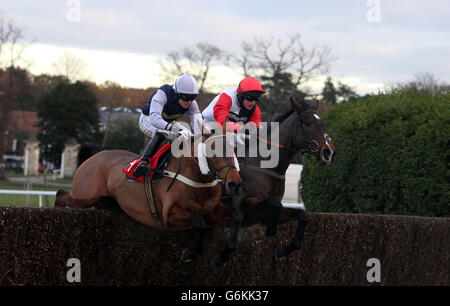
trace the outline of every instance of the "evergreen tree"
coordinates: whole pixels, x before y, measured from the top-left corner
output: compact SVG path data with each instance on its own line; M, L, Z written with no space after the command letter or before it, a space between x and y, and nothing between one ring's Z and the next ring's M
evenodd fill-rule
M126 118L128 119L118 119L111 122L107 128L108 130L107 136L105 138L105 142L104 146L110 149L121 149L130 151L139 154L144 144L144 138L142 137L142 133L139 129L136 124L136 119Z
M343 99L342 101L343 103L348 102L353 102L357 100L359 96L351 87L340 82L339 83L337 93L337 95Z
M71 84L67 83L60 83L52 90L42 96L38 103L38 115L40 119L39 126L42 130L38 135L38 139L41 143L44 157L48 160L54 161L58 161L65 144L70 138L74 138L78 143L91 142L97 142L100 140L99 123L99 117L96 98L86 85L80 82Z
M324 85L324 87L322 91L323 100L327 103L330 104L336 104L336 91L333 83L331 77L328 77L325 82Z
M290 96L294 96L298 98L303 98L307 95L304 92L292 89L295 87L292 80L292 74L287 72L281 72L271 75L265 75L260 77L263 88L267 92L261 98L261 102L259 104L265 116L264 120L269 121L281 112L283 112L289 108L290 102Z

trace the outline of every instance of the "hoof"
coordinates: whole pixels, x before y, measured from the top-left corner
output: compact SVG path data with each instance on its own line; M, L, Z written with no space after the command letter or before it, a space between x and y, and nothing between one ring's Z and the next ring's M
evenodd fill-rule
M188 263L194 261L197 256L197 255L193 250L192 252L191 248L187 248L183 250L182 254L181 259L183 262Z
M275 259L280 260L284 258L288 255L289 255L288 248L288 246L286 245L280 245L275 249L275 253L274 255Z
M227 262L226 261L222 261L221 256L220 258L220 254L216 254L215 258L213 259L212 264L217 268L221 269L225 267Z

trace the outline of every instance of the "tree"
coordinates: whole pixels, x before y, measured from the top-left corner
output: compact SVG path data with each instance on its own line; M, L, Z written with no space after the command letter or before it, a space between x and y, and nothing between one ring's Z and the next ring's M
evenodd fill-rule
M359 96L351 87L347 85L340 82L339 82L337 91L336 92L337 96L341 98L342 98L342 103L351 102L353 102L357 100Z
M331 77L327 77L326 81L325 81L323 90L322 91L323 100L327 103L332 104L336 104L336 91L333 83Z
M101 87L100 85L100 90L97 95L99 102L100 102L107 107L107 113L105 122L104 127L104 133L102 142L102 146L105 146L109 131L109 125L113 108L124 104L125 99L125 92L123 88L118 84L110 81L106 81Z
M111 149L121 149L130 151L139 154L141 149L144 144L144 137L142 137L142 132L138 128L135 119L126 118L128 119L118 119L110 123L105 131L105 141L104 146Z
M3 73L10 74L12 83L12 94L10 98L11 106L10 104L11 109L30 111L34 111L36 106L35 104L36 100L36 96L32 81L32 77L30 73L26 70L18 67L10 67Z
M4 151L3 142L5 130L8 124L10 112L12 108L12 101L15 94L14 87L14 78L13 74L15 65L22 58L22 54L29 44L19 44L23 39L23 32L22 28L15 24L15 22L0 11L0 92L0 164L3 160L3 153ZM3 167L0 167L0 178L3 178Z
M69 52L65 52L60 55L57 61L52 63L54 74L62 76L66 78L71 82L74 82L78 80L83 81L88 79L88 66L86 62L75 55Z
M41 131L38 135L38 139L41 143L43 155L49 161L58 161L65 144L72 137L80 143L89 142L97 142L100 140L99 123L99 116L97 106L97 100L94 94L88 88L85 84L78 81L73 84L61 83L56 86L55 89L44 95L38 103L38 117L41 118L39 125Z
M269 94L268 96L264 95L261 98L261 103L259 104L265 116L265 121L271 121L272 118L284 111L280 108L280 104L290 100L288 99L291 95L299 98L303 98L307 95L304 92L297 90L293 92L292 89L292 73L284 72L279 74L277 73L271 76L261 76L261 82L263 87Z
M440 83L432 74L428 73L420 73L415 75L415 79L406 83L406 85L399 87L406 87L407 89L421 91L423 92L436 94L440 93L444 94L449 92L450 85L444 83Z
M300 87L308 80L313 79L316 75L327 72L332 59L330 55L331 51L328 47L306 47L301 40L301 35L297 33L290 36L287 40L271 38L254 37L254 43L243 42L241 45L242 52L239 56L232 55L228 58L239 66L244 76L255 76L263 80L267 93L263 98L277 104L278 110L289 104L288 95L299 96L305 96L304 92L300 91ZM270 109L267 109L268 115L272 116Z
M203 92L206 86L212 64L216 61L220 60L224 55L224 51L212 44L207 42L200 42L195 45L195 48L184 47L184 48L178 51L170 51L167 55L167 62L160 62L161 69L163 70L163 76L165 81L169 82L173 82L177 76L184 74L192 75L199 83L199 91Z

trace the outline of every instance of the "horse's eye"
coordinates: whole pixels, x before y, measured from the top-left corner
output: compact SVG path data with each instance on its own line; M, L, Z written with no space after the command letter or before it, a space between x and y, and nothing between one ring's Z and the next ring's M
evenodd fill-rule
M310 126L310 122L309 121L305 121L304 124L306 126Z

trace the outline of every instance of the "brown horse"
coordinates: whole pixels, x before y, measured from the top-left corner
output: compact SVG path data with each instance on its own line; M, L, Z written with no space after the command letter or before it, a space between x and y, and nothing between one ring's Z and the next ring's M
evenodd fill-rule
M192 246L185 250L182 257L183 261L190 261L203 251L202 236L204 227L225 223L232 214L233 207L223 205L220 201L223 186L227 193L234 194L239 190L240 182L240 177L235 165L234 157L206 157L205 163L210 172L203 174L199 167L199 157L194 157L194 151L198 141L191 140L191 156L171 157L166 173L178 173L177 178L167 177L151 182L156 209L159 213L160 222L155 221L155 214L151 214L150 204L146 196L145 183L127 179L122 171L130 162L138 157L136 154L122 150L107 150L99 152L86 160L77 170L74 176L71 192L58 191L55 202L55 207L61 207L88 208L94 206L104 197L110 197L114 198L122 210L133 219L151 227L158 227L171 230L183 230L193 228L197 234ZM233 153L233 146L222 136L223 147ZM209 139L209 135L203 135L200 140L202 144ZM228 243L235 244L232 240L238 238L233 236Z

